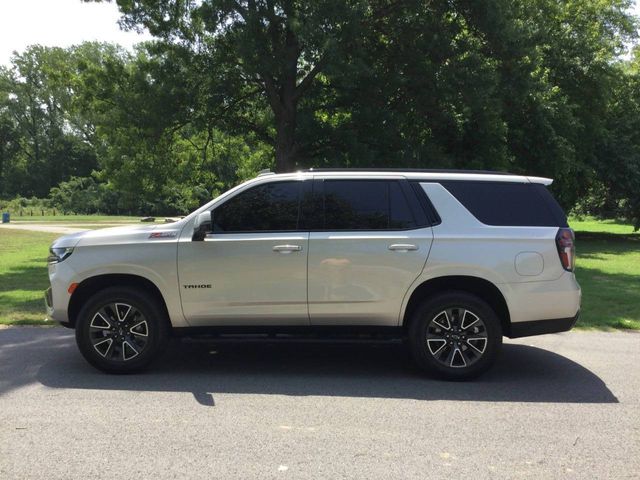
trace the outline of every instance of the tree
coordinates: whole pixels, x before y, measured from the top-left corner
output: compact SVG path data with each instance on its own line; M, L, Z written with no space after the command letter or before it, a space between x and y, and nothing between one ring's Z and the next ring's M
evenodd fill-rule
M579 200L594 211L606 211L599 204L582 201L586 195L602 197L608 211L639 219L637 149L638 63L619 60L625 44L637 36L637 24L628 14L629 0L486 0L369 0L304 2L292 0L118 0L124 28L148 28L157 40L139 45L132 53L113 45L87 43L66 49L32 47L12 60L12 65L0 70L0 196L43 194L60 182L78 176L60 192L106 189L115 210L154 213L183 213L274 162L277 171L306 166L461 168L489 169L556 178L552 188L567 210ZM93 189L89 176L101 187Z
M101 168L94 176L121 194L117 207L122 211L144 211L148 213L185 213L202 204L212 195L228 188L269 165L268 155L263 154L269 149L253 134L236 135L221 130L207 114L209 97L198 84L199 73L188 69L184 61L184 48L151 44L141 46L132 54L112 46L85 44L75 49L77 73L75 108L82 112L87 125L84 130L91 132L88 139L96 150Z
M4 176L4 195L13 194L47 196L50 187L72 175L87 175L96 165L95 153L78 136L71 116L72 80L71 54L63 49L34 46L13 58L11 68L0 68L0 109L1 127L5 141L0 153L3 157L1 172ZM8 176L12 177L11 181L7 181Z
M210 0L199 2L188 0L170 0L159 2L152 0L118 0L117 4L124 15L122 23L127 28L145 27L166 45L177 45L188 50L192 64L207 68L213 84L209 94L216 107L208 112L221 123L252 130L275 145L276 171L290 171L299 162L300 140L296 135L298 106L321 71L341 63L349 49L356 48L358 40L369 23L388 14L397 2L377 2L324 0L311 2L290 0L248 1ZM272 125L261 123L261 119L246 114L258 96L269 106L273 119Z

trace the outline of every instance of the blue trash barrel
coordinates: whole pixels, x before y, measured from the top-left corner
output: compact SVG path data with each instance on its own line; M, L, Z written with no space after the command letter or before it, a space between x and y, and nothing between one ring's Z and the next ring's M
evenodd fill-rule
M10 213L8 212L3 212L2 215L2 223L9 223L10 221Z

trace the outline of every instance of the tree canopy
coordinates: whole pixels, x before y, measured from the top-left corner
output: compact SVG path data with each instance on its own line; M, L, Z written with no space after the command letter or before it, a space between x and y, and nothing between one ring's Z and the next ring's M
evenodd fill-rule
M264 167L283 171L319 166L494 169L555 178L554 192L566 208L576 207L587 213L625 217L639 223L640 212L639 55L637 50L624 57L625 47L637 39L637 21L629 14L630 0L451 0L367 0L306 2L291 0L117 0L123 28L146 28L156 40L139 45L133 54L113 45L89 43L66 49L33 47L13 57L12 64L0 70L0 196L46 195L57 186L56 195L91 188L107 197L94 209L182 213Z

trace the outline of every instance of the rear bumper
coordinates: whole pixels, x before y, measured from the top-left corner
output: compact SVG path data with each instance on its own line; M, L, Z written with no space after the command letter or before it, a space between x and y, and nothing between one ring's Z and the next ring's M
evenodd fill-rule
M536 322L540 320L549 321L560 319L572 319L580 309L581 303L581 290L572 272L565 272L558 279L549 281L535 281L503 284L499 285L508 306L512 325Z
M580 315L580 311L578 311L575 316L570 318L552 319L512 323L510 326L510 331L507 336L510 338L515 338L562 332L568 331L572 329L576 323Z

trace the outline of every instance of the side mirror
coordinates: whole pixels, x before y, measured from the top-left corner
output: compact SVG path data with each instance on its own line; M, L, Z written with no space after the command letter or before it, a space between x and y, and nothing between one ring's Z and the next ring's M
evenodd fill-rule
M194 225L194 230L192 240L195 241L203 241L207 234L212 231L213 221L213 211L207 211L199 214L196 218Z

